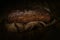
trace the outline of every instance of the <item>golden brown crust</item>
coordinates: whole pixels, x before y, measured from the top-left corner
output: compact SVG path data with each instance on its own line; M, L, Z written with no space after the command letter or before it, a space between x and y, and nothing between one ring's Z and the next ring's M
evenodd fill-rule
M43 12L39 14L38 13L38 12L31 11L30 13L29 11L25 12L22 16L14 16L7 19L11 22L25 22L38 21L42 21L49 22L51 18L50 19L50 15L47 13L43 13ZM12 16L12 15L11 14L11 16Z

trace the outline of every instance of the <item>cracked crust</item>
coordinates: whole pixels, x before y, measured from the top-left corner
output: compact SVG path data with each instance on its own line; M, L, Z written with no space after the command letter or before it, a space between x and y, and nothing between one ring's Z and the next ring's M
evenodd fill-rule
M11 22L23 22L24 23L34 21L42 21L49 22L51 20L50 15L46 12L44 12L40 13L42 12L38 12L30 10L28 11L22 12L22 14L20 14L20 12L15 13L17 14L14 13L9 15L8 17L8 21ZM20 15L17 15L18 14Z

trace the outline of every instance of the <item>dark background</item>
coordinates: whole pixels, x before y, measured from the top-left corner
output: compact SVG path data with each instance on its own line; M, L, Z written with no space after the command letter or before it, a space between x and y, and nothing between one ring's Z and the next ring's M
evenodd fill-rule
M46 1L41 1L35 0L37 1L28 0L16 1L8 1L10 0L6 1L2 0L1 2L0 0L0 18L3 18L8 14L4 12L6 12L13 9L18 9L22 10L23 9L27 9L31 8L30 5L32 5L34 3L38 4L41 3L44 5L48 6L53 14L54 15L55 15L56 20L57 18L57 23L54 25L52 26L57 27L52 30L54 31L49 30L51 31L48 31L48 32L44 38L41 39L46 40L52 40L56 39L56 40L60 39L60 32L59 34L60 30L60 1L55 0L53 1L49 0L51 1L47 0L49 1L44 0ZM2 39L2 36L1 37ZM5 36L4 35L4 37L5 37Z
M35 4L40 4L40 3L44 5L49 6L50 9L51 9L51 11L55 13L55 15L57 15L57 18L59 19L60 15L59 14L60 12L59 12L59 9L60 9L60 1L57 0L49 0L47 1L47 0L44 0L44 1L42 0L40 1L40 0L35 0L35 1L32 0L20 0L20 1L17 1L15 0L15 1L4 1L4 0L2 0L0 1L0 10L1 10L0 14L2 14L1 17L2 15L5 15L4 12L6 12L7 10L12 10L12 9L21 9L22 10L22 9L28 9L31 8L30 5L32 5L34 2ZM2 13L3 13L3 14Z

